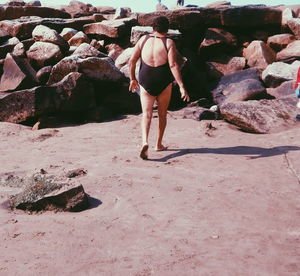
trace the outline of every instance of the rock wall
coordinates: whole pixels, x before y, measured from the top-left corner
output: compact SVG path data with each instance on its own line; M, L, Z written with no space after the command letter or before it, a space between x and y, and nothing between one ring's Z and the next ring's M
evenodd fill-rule
M234 120L229 108L236 113L242 109L234 106L244 101L254 101L246 105L242 105L243 109L249 109L245 116L250 118L256 104L260 108L260 100L275 102L287 97L293 102L293 88L288 93L282 89L274 90L285 83L295 80L297 70L300 65L300 32L299 6L282 6L270 7L263 5L233 6L228 2L215 3L204 7L181 7L173 10L161 9L152 13L132 13L130 8L97 7L77 1L71 1L69 5L57 9L42 7L38 1L25 2L21 1L11 1L0 7L0 121L19 123L30 119L37 120L41 117L68 112L80 112L80 117L100 121L117 114L141 112L138 94L128 92L129 80L128 62L135 44L141 36L152 32L151 24L156 16L165 15L170 21L169 36L174 40L179 51L188 61L182 70L184 82L193 101L206 104L205 108L216 105L225 119L238 125L239 120ZM170 108L184 107L175 83ZM291 103L291 114L277 117L284 125L293 123L295 111ZM263 130L269 133L272 128L268 127L255 128L247 127L253 131ZM281 108L283 104L270 104L269 108ZM247 125L244 121L239 127Z

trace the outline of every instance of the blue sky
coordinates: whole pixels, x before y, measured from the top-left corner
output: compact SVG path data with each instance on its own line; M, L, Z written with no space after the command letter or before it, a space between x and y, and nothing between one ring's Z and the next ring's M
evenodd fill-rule
M86 0L82 0L82 2L91 4L95 6L109 6L116 7L120 6L127 7L131 7L132 10L136 12L150 12L155 10L155 6L158 1L156 0ZM280 0L265 1L253 0L233 0L229 2L233 5L260 4L273 5L285 4L286 5L295 5L299 3L299 1L293 0L284 0L286 1ZM69 3L69 0L40 0L43 6L47 6L64 5ZM200 6L204 6L208 4L217 1L211 0L185 0L185 4L194 4ZM176 3L176 0L161 0L162 4L164 4L170 8ZM0 5L5 3L9 0L0 0ZM30 0L25 0L26 2Z

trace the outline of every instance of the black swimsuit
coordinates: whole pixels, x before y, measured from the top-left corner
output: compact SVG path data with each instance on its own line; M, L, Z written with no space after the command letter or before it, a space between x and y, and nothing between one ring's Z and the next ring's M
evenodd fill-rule
M168 62L160 66L155 67L147 65L143 60L141 57L141 63L139 73L139 82L142 87L151 95L154 96L158 96L174 79L169 66ZM166 44L166 37L161 38L168 53L168 50ZM149 35L148 34L142 44L141 49L144 45L149 38L151 36Z

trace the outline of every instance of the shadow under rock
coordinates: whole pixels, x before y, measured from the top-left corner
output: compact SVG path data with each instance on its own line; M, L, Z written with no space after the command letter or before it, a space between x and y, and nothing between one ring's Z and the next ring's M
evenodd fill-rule
M87 194L89 206L86 210L88 210L96 208L101 205L102 205L102 201L96 198L92 197L88 194Z
M171 151L175 152L161 158L153 159L149 158L148 161L164 162L182 156L189 154L205 154L210 153L214 154L235 155L244 155L249 157L249 159L254 159L268 157L285 154L291 151L295 151L300 150L300 147L296 146L279 146L270 148L266 148L246 146L235 146L237 147L214 148L197 148L175 149L167 149L166 152Z

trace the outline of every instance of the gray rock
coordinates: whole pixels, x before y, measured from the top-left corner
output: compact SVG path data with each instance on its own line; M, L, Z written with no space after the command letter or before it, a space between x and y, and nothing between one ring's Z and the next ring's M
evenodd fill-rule
M5 58L7 54L12 52L15 46L20 42L18 38L14 37L12 38L10 38L2 43L0 46L0 59L1 59Z
M33 39L38 42L45 42L52 43L59 46L62 51L68 51L69 47L68 43L67 42L63 37L59 35L57 31L49 28L49 27L41 25L39 25L33 30L32 35Z
M60 61L64 57L62 52L59 46L51 43L45 42L35 42L29 49L26 53L31 63L40 68L49 65L53 65Z
M99 51L95 48L91 46L91 45L87 43L83 43L74 51L73 55L76 55L80 57L80 58L95 57L106 57L108 56L104 54Z
M68 182L62 182L62 180L54 177L42 175L36 175L29 179L24 179L24 186L21 192L15 195L10 198L10 205L12 209L20 209L33 212L36 211L80 211L86 209L89 205L88 198L81 184L77 184Z
M8 53L5 59L3 70L3 74L0 81L0 91L4 92L7 91L11 91L23 89L28 88L35 86L38 82L36 78L36 73L27 60L14 56Z
M292 42L296 39L294 35L290 34L277 34L279 35L274 35L268 38L267 44L274 50L278 52L279 51L283 49Z
M277 54L276 59L277 57L277 61L286 61L295 60L300 58L300 50L299 52L300 44L300 40L296 40L287 45L287 47L278 53ZM300 25L299 26L300 28Z
M95 80L104 81L111 81L118 82L124 78L123 74L116 68L112 59L108 58L91 57L84 59L77 56L71 56L65 58L53 67L51 75L48 84L53 84L60 81L63 77L71 72L82 72L88 77Z
M295 98L289 97L290 98L271 100L250 101L242 102L228 103L220 106L220 112L224 119L233 124L237 126L242 130L248 132L265 134L268 133L281 131L295 126L295 118L297 114L296 102L297 100Z
M288 64L281 62L275 62L269 65L262 73L262 79L266 85L268 87L269 87L273 88L278 86L282 83L289 80L295 80L296 78L297 71L300 66L300 61L296 61L292 64Z
M23 42L22 44L21 42L17 44L14 48L12 52L12 55L20 57L24 57L26 56L26 52Z
M132 47L125 49L118 57L115 61L115 66L118 68L120 68L127 64L128 64L129 61L133 53L134 48Z
M77 32L78 34L78 31L72 28L64 28L60 34L63 38L64 39L67 41L71 39Z
M267 91L268 94L278 99L285 98L285 97L294 96L295 90L294 86L295 82L296 81L292 80L290 81L286 81L284 82L279 86L275 88L268 88Z
M289 19L287 22L287 24L289 28L293 33L297 39L300 39L300 18L292 18L294 19Z
M113 20L125 18L129 17L131 13L131 9L129 8L119 7L118 9L117 7Z
M26 3L26 6L28 6L41 7L42 6L40 1L38 0L32 0L34 1L30 1Z
M108 56L114 60L114 61L121 55L124 50L122 47L117 44L111 43L113 44L107 44L105 48L108 53Z

